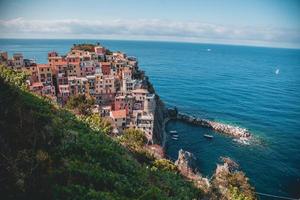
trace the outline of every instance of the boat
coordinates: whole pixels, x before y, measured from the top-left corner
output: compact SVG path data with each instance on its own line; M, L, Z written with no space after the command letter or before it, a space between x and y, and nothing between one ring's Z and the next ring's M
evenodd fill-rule
M275 74L278 75L280 71L279 69L276 69Z
M178 137L172 137L173 140L178 140Z
M178 134L174 134L174 135L171 136L173 137L178 137Z
M213 135L205 134L204 133L204 137L210 139L214 138L213 137Z
M172 133L177 133L177 131L175 130L172 130L168 132Z

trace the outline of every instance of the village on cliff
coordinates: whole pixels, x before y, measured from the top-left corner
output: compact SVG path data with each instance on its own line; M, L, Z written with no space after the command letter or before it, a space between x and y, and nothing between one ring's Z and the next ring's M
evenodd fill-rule
M136 58L128 56L124 53L120 52L112 52L100 45L84 44L79 44L73 46L67 55L60 55L54 51L48 53L48 63L44 64L37 63L32 59L25 59L21 53L14 53L11 59L6 52L0 52L0 63L18 71L24 71L29 75L27 82L29 90L39 95L46 96L63 107L71 96L83 94L96 100L93 112L110 121L113 127L113 133L117 134L121 133L127 128L134 128L143 131L149 143L153 144L153 133L154 115L156 104L154 91L149 85L148 79L143 72L138 69L138 62Z

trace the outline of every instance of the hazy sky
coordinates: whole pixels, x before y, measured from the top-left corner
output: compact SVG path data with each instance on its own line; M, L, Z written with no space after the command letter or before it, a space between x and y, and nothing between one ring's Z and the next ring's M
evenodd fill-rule
M300 0L211 0L207 1L195 0L153 0L149 1L137 0L55 0L48 1L36 0L0 0L0 38L67 38L118 39L153 40L182 41L196 42L237 44L267 46L290 47L300 48Z

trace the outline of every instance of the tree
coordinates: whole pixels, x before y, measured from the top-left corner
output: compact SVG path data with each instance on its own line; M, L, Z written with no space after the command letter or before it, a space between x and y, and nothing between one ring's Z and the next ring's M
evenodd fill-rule
M84 95L82 94L78 94L80 95L71 96L67 102L66 107L67 108L75 111L75 113L82 115L90 115L92 112L92 107L93 107L95 103L94 99L90 98L88 98Z
M87 116L83 119L85 122L89 124L90 128L91 128L95 131L100 132L102 132L106 134L110 134L112 129L112 127L109 121L100 117L98 114L93 114L88 116Z
M123 134L120 138L120 142L122 143L129 148L133 150L138 150L142 148L146 142L146 138L143 132L137 129L133 129L129 128L131 129L126 129Z

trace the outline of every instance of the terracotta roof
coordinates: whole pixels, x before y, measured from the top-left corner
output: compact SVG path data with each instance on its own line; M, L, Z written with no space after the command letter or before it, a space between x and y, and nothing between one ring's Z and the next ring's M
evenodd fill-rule
M124 109L125 110L111 111L111 113L112 117L116 119L117 118L126 118L126 110Z
M36 82L32 83L31 87L42 87L44 85L40 82Z
M49 64L37 64L37 67L40 68L45 68L50 67Z

